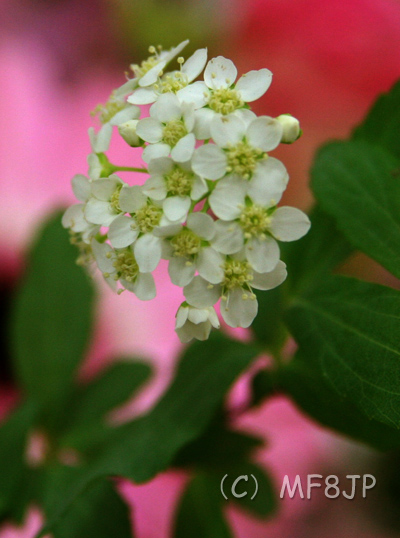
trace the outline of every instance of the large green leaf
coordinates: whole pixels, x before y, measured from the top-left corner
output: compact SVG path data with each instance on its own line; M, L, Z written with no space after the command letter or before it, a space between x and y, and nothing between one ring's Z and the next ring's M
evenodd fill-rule
M356 139L363 139L386 149L400 160L400 139L399 135L400 129L400 81L398 81L389 92L380 96L361 125L357 127L352 136Z
M339 395L324 377L316 357L302 357L300 352L295 358L278 372L278 387L290 396L299 407L303 411L319 423L341 434L366 443L380 450L388 450L400 447L400 430L393 428L375 420L369 418L350 400Z
M248 366L258 353L258 349L240 342L227 339L218 333L205 342L194 344L187 349L181 361L176 375L169 389L149 414L133 422L116 429L114 437L92 465L82 471L82 476L70 490L62 493L51 509L50 528L68 507L71 501L96 477L107 475L117 475L126 477L136 482L147 481L170 464L176 454L183 446L201 435L222 403L230 386L240 373Z
M231 538L232 536L223 514L222 508L223 498L220 489L220 483L216 477L208 474L199 474L190 481L180 501L176 515L175 528L173 534L174 538Z
M35 407L27 402L14 412L0 427L0 521L13 507L13 503L19 503L17 494L24 476L25 470L25 454L27 446L27 439L28 433L32 426L35 415Z
M338 142L327 145L319 151L312 169L312 188L322 208L336 220L338 227L354 246L380 263L396 276L400 278L400 180L396 173L400 163L389 152L363 141L353 141L349 142Z
M93 291L88 279L81 268L76 265L75 261L77 254L75 247L69 244L68 233L61 227L60 214L56 214L44 227L30 255L27 274L17 295L12 322L12 343L19 382L32 399L40 403L44 412L55 417L67 400L72 388L72 379L76 369L85 352L90 334Z
M93 481L71 505L66 516L52 531L53 538L107 538L111 537L128 538L133 538L129 509L117 493L113 484L105 478ZM47 496L58 490L64 490L71 482L79 470L56 465L48 469L48 481L46 485ZM51 499L45 497L44 502L45 512Z
M317 287L303 296L295 299L287 315L288 322L304 356L318 358L325 376L341 395L348 398L370 417L392 426L400 427L400 292L380 285L368 283L345 277L332 277L326 279Z

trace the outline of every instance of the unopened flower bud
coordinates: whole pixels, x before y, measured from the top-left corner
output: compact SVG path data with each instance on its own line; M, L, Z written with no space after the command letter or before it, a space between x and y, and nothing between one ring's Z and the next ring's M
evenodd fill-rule
M294 142L301 136L302 132L300 128L300 123L296 118L289 114L283 114L276 118L281 124L283 128L283 133L281 141L283 143L290 144Z
M132 119L119 125L118 128L119 133L124 140L132 147L138 147L143 145L143 142L137 134L136 129L139 120Z

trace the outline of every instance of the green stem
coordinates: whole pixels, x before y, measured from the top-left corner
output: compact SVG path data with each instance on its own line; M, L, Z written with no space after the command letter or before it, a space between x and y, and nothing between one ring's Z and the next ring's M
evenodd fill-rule
M133 167L121 166L117 166L110 164L110 169L111 167L112 172L121 171L127 171L144 173L148 173L148 170L145 168Z

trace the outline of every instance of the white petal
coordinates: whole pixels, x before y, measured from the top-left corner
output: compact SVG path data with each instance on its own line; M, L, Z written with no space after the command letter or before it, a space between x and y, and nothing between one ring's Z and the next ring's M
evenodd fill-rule
M136 88L138 83L138 79L136 78L132 78L134 79L128 79L125 83L115 90L114 91L114 95L117 97L124 97L128 95Z
M191 82L197 78L203 70L207 61L207 48L203 48L195 51L193 55L186 60L182 67L182 72L186 74L188 78L189 82Z
M137 229L132 229L132 224L134 224L134 220L132 218L121 215L114 220L111 224L109 230L108 235L111 245L115 248L123 248L128 246L132 244L136 239L139 233Z
M189 308L188 320L191 322L195 324L203 323L208 320L208 309L200 309L193 307Z
M255 270L260 273L264 273L272 271L276 266L279 260L280 254L280 250L276 241L272 237L267 237L264 239L253 238L246 243L245 250L247 259Z
M219 220L215 222L216 234L212 242L212 245L215 249L223 254L232 254L238 252L243 248L244 240L243 231L239 224L233 221L223 221Z
M187 227L191 230L197 235L207 241L209 241L214 237L215 233L215 225L214 221L210 215L204 213L198 212L194 212L189 215L187 221Z
M167 157L170 153L171 149L169 145L161 143L156 144L151 144L145 147L142 154L142 160L148 164L153 159L157 159L161 157Z
M272 72L265 68L263 69L251 71L241 77L234 88L239 91L243 100L246 102L251 102L260 98L268 89L272 81Z
M157 94L155 93L153 89L147 87L145 88L139 88L135 91L133 93L127 100L130 103L137 105L141 105L150 104L155 102L157 98Z
M181 162L185 162L191 159L193 154L196 142L195 137L193 133L189 133L178 141L174 147L171 152L171 156L175 161L179 163Z
M150 116L163 123L166 123L172 120L180 119L182 116L182 111L181 106L179 100L175 94L171 93L166 93L159 96L158 100L154 103L150 109Z
M262 273L253 272L253 279L251 284L255 289L264 290L269 290L274 288L278 286L286 279L287 275L286 267L285 262L279 261L273 271L266 273Z
M196 265L199 275L212 284L218 284L222 282L224 278L224 270L223 268L225 257L211 247L206 247L200 251L197 258Z
M162 51L160 54L160 59L167 62L171 61L172 59L180 53L189 42L189 40L187 39L183 41L180 44L175 47L172 47L170 50L166 51Z
M241 141L246 131L246 124L236 115L232 114L227 116L216 116L211 120L210 129L211 135L216 144L221 147L225 148L230 145L234 145Z
M108 202L100 201L93 198L88 201L85 210L85 218L90 222L94 224L105 226L109 226L113 220L119 215L113 210Z
M142 190L145 195L155 200L165 200L167 193L166 183L163 177L158 175L154 175L147 179L147 180L143 186Z
M139 79L139 86L143 87L150 86L156 82L158 78L160 73L164 68L167 62L164 60L158 63Z
M74 204L67 209L63 215L62 220L62 224L64 228L69 228L75 232L79 233L87 229L89 225L87 221L84 216L84 212L85 204Z
M161 240L150 233L147 233L140 237L134 244L134 254L140 271L144 273L151 272L156 268L161 258Z
M310 221L306 214L296 208L285 206L279 208L273 213L271 227L271 232L279 241L293 241L301 238L307 233L311 225Z
M205 140L211 138L210 126L211 120L217 115L212 109L206 108L201 108L200 110L196 110L194 115L195 117L195 123L193 131L195 135L198 140Z
M173 196L165 199L163 205L163 209L165 214L169 220L174 221L178 221L185 220L191 204L191 200L188 196L184 197L177 196Z
M156 119L148 117L143 119L139 121L136 128L136 132L139 137L146 141L150 143L157 143L161 141L163 134L163 128L161 123Z
M90 178L94 180L99 178L102 172L102 168L103 168L98 157L95 153L92 153L88 155L87 160L89 167L88 174Z
M156 297L156 289L153 276L149 273L139 273L133 286L133 290L132 290L139 299L144 301L151 300Z
M90 182L87 177L81 174L77 174L72 178L71 182L73 191L76 197L79 201L86 202L91 192L91 186Z
M192 103L196 110L201 108L205 105L208 100L209 90L204 82L198 81L185 87L178 91L176 95L181 103Z
M277 204L281 198L284 191L287 185L289 177L286 169L282 162L272 157L268 157L266 160L260 161L249 183L248 195L251 197L254 202L265 207L271 207Z
M168 220L168 224L164 224L162 218L161 221L161 226L158 227L153 230L153 234L157 237L163 238L167 237L171 237L175 235L180 232L182 228L181 223L173 223L171 224Z
M162 176L169 173L173 169L174 163L170 158L166 157L161 157L156 159L152 159L148 166L148 170L150 175L160 175Z
M190 195L192 199L194 201L198 200L204 196L208 191L208 186L204 179L201 177L197 175L195 175Z
M91 191L93 195L99 200L104 201L109 201L116 190L121 184L121 180L115 176L110 176L110 178L102 178L95 180L91 183Z
M181 328L187 320L188 319L189 307L181 305L178 310L176 316L176 321L175 328Z
M183 287L187 285L193 280L195 273L196 268L194 263L187 264L188 260L183 257L173 257L169 262L168 268L168 272L172 283L180 287Z
M233 328L240 327L246 328L250 326L257 314L258 308L258 304L256 299L251 299L248 293L244 290L240 288L235 288L229 292L226 301L221 301L221 315L226 323Z
M227 159L225 153L218 146L211 144L206 144L196 149L193 155L192 164L193 171L199 175L205 178L213 180L219 179L225 175L227 164Z
M114 252L112 248L106 243L99 244L94 238L91 242L92 251L95 258L97 264L101 272L110 273L114 273L115 269L113 264Z
M232 61L221 56L214 58L208 63L204 73L204 79L208 87L214 89L230 87L235 81L237 76L237 70Z
M205 308L214 305L218 300L220 296L221 288L219 285L214 285L210 284L200 276L195 276L191 283L184 287L183 291L186 299L189 304L198 308Z
M211 323L208 321L197 325L189 321L182 327L175 330L179 338L182 343L188 343L194 338L201 341L207 340L209 336L211 329Z
M245 124L247 130L247 128L253 120L257 118L256 114L250 110L246 108L242 108L237 110L232 113L233 114L241 119Z
M283 128L280 122L274 118L266 116L261 116L254 120L247 129L246 136L251 145L264 151L270 151L276 148L279 144L282 138L283 132Z
M117 126L128 121L140 118L140 107L132 105L128 105L113 116L110 121L110 125Z
M134 213L146 204L147 199L142 191L142 187L136 185L132 186L124 185L120 191L119 202L120 207L123 212Z
M209 307L208 309L209 313L209 319L211 323L214 328L218 328L220 327L220 323L216 311L215 313L215 309L213 307Z
M211 194L209 198L210 207L217 217L223 220L231 221L239 217L244 207L247 185L246 181L235 177L228 177L218 182L216 187Z

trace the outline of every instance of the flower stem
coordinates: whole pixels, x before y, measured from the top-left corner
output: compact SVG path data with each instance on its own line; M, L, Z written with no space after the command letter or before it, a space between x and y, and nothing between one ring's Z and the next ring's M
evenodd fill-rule
M148 173L148 170L145 168L134 167L122 166L117 166L110 164L110 166L112 170L112 172L121 171L127 171L144 173Z

